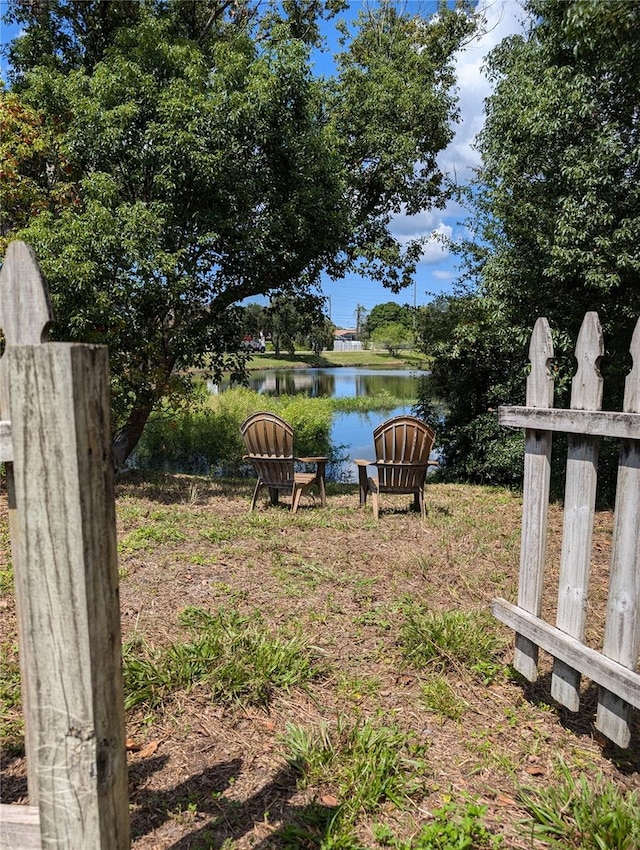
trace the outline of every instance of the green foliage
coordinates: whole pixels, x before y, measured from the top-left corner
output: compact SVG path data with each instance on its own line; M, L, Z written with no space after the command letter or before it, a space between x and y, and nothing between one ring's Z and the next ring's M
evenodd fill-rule
M329 399L311 399L299 396L266 397L244 388L237 387L215 396L201 395L199 407L185 410L166 409L151 416L138 446L136 460L142 467L151 469L174 464L184 470L200 471L204 468L222 467L229 473L236 473L242 468L245 449L240 432L241 423L251 414L263 410L268 410L282 416L294 428L295 436L294 450L298 456L325 456L337 460L337 449L330 444L332 405Z
M0 569L0 594L3 595L13 591L13 567L10 563L6 568Z
M463 479L475 483L510 485L518 485L522 478L523 436L521 432L507 432L497 424L497 407L504 403L523 403L526 383L526 341L514 351L514 338L510 330L502 328L493 321L487 302L476 296L441 296L419 313L419 335L421 348L431 359L430 375L420 382L415 412L436 430L441 467L438 474L445 480Z
M391 324L401 324L408 331L412 331L414 326L414 311L407 305L400 305L394 302L388 302L374 306L368 314L364 324L364 331L367 336L371 336L380 326Z
M0 735L3 745L3 749L7 754L22 752L24 745L24 729L21 711L20 667L18 661L16 647L6 644L1 647L3 660L0 666Z
M185 368L206 365L217 377L226 369L243 372L241 301L256 295L307 296L318 282L323 269L336 278L357 266L397 287L408 282L421 253L418 244L404 249L388 229L393 214L403 205L409 213L443 203L446 193L435 156L450 140L455 110L453 56L475 24L472 17L444 5L429 19L384 2L362 12L354 32L345 35L335 77L325 80L311 75L311 48L323 49L318 24L341 8L339 0L276 4L165 1L122 2L59 0L38 4L9 0L7 21L20 24L20 35L9 47L12 76L10 134L2 152L10 163L10 204L3 209L3 230L32 244L51 288L59 338L110 345L115 458L122 463L136 445L149 414L168 396L186 392L190 384L175 378ZM284 348L290 348L295 338L280 328Z
M295 451L297 456L327 456L333 463L341 460L341 448L332 444L330 438L333 413L343 412L383 412L392 410L406 403L406 399L399 399L386 392L355 398L310 398L298 395L273 397L261 395L245 388L236 387L217 395L200 394L198 407L172 409L168 406L150 416L135 454L136 462L144 469L176 467L184 471L201 472L220 467L228 474L237 474L243 467L242 459L245 449L240 433L240 425L250 414L263 410L277 413L292 425L295 435Z
M460 720L469 705L459 696L444 676L435 675L421 685L421 696L422 702L426 708L442 716L452 720Z
M560 761L558 780L539 790L522 790L521 800L533 820L533 834L549 847L583 850L633 850L640 845L640 797L637 791L624 793L610 781L604 779L602 774L586 776L582 773L575 779L566 763Z
M416 605L406 607L400 633L400 647L405 658L417 669L429 668L441 672L463 668L469 670L486 682L492 682L504 668L499 659L502 642L497 635L495 623L489 615L458 610L439 612L425 610Z
M423 786L426 767L424 746L415 745L400 729L377 725L370 721L352 724L340 717L335 728L324 725L312 730L289 725L285 737L286 757L299 773L302 787L313 785L328 785L336 795L337 804L326 827L321 846L325 848L354 846L351 831L357 819L363 812L377 812L386 800L400 807Z
M447 420L442 430L443 462L451 477L517 484L519 448L503 430L486 422L492 408L524 402L529 335L538 316L546 316L551 324L555 351L556 405L568 407L570 383L575 370L573 351L584 312L597 309L603 328L606 352L602 367L605 380L604 409L620 409L624 376L630 364L628 350L633 327L640 310L640 291L637 284L640 267L640 146L637 130L637 92L640 86L639 39L640 11L637 4L621 2L604 3L557 0L531 0L524 5L530 16L527 33L505 39L491 54L486 64L495 88L487 103L487 120L477 142L483 163L470 193L475 241L464 246L467 279L474 287L461 297L440 302L428 314L423 334L424 346L433 356L433 384L447 409ZM611 489L611 475L600 479L603 489Z
M378 325L371 335L371 342L375 345L382 346L392 354L396 354L400 348L408 346L413 342L413 334L400 322Z
M466 801L459 803L450 802L432 812L433 820L422 827L418 835L408 841L399 841L395 839L391 830L385 826L374 828L375 836L382 846L391 847L397 850L481 850L481 848L497 848L502 846L502 838L491 833L484 823L487 807L473 801Z
M326 298L316 293L306 292L293 295L283 294L272 296L269 306L263 309L263 325L271 337L276 357L280 354L282 348L286 349L292 356L295 351L296 340L303 340L304 348L308 347L311 337L316 342L315 346L311 345L312 350L318 355L332 340L332 332L333 326L324 315Z
M375 395L366 395L354 397L337 397L329 399L331 409L335 412L357 412L361 413L380 412L389 412L408 403L407 399L403 398L399 398L384 390L376 391Z
M319 675L320 669L314 662L308 643L300 635L286 636L268 632L258 614L243 618L236 610L220 610L213 614L196 607L187 607L180 615L180 623L190 629L193 639L184 643L174 643L158 651L136 638L126 644L123 653L123 670L126 708L130 709L143 703L152 708L162 705L173 692L199 684L210 691L212 700L216 702L238 701L244 704L266 704L275 689L290 689L304 684Z

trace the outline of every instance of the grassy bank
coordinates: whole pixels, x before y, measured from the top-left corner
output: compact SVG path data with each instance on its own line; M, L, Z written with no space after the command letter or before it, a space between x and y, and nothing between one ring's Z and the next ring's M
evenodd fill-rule
M410 497L383 497L380 522L373 521L370 507L360 512L356 485L330 485L327 508L305 496L297 514L260 502L255 513L247 513L254 482L136 473L119 480L116 500L133 850L449 850L495 848L506 850L634 850L640 845L639 742L623 753L603 744L594 731L594 700L588 696L576 715L557 708L549 694L550 659L542 659L540 682L526 685L510 669L514 636L489 614L492 597L516 598L522 501L503 489L429 483L426 522L409 509ZM3 707L2 802L23 801L26 787L19 716L20 696L5 494L0 502L0 573L2 591L0 697ZM604 511L596 516L587 641L598 642L605 608L612 516ZM549 582L556 584L563 517L557 504L549 508ZM549 620L557 600L547 596L542 614Z
M428 359L418 351L403 351L396 355L383 351L324 351L319 358L311 352L298 352L292 356L284 352L278 357L268 351L264 354L255 354L249 362L248 369L255 370L278 368L332 368L346 366L368 368L391 369L428 369Z

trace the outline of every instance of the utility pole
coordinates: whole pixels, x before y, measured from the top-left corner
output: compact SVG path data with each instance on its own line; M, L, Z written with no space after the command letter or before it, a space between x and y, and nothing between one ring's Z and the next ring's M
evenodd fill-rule
M414 277L413 310L413 326L414 334L416 330L417 318L416 312L417 310L416 294L417 289L417 283L416 278L414 273Z
M366 309L362 305L358 304L355 311L356 325L356 330L358 337L360 334L361 328L364 318L364 314L366 313Z

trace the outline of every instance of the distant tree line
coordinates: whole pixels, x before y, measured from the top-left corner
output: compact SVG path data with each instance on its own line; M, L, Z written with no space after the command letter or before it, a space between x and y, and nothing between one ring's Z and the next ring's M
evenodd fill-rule
M320 295L308 292L295 295L277 295L272 297L268 305L263 306L257 303L249 303L243 309L243 321L244 333L257 338L261 333L269 337L277 357L283 350L293 355L297 349L312 350L318 357L324 349L332 349L335 327L325 312L326 299Z

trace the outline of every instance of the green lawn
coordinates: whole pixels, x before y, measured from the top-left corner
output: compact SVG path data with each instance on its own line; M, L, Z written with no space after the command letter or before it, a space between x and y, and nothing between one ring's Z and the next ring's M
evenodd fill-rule
M362 350L364 351L324 351L319 358L310 351L304 352L297 352L292 356L287 353L282 353L277 358L273 352L268 351L264 354L255 354L248 364L248 369L253 370L276 368L330 367L351 366L374 368L405 369L427 369L429 360L422 354L416 351L403 351L396 355L383 351Z

